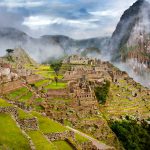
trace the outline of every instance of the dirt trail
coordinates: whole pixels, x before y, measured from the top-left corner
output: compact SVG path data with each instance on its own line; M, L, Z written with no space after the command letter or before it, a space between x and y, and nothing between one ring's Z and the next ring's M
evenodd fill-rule
M113 147L111 147L103 143L102 143L99 141L93 138L86 134L75 129L68 126L66 126L66 127L74 132L79 134L84 137L90 140L93 144L94 145L99 149L97 150L115 150L115 148Z

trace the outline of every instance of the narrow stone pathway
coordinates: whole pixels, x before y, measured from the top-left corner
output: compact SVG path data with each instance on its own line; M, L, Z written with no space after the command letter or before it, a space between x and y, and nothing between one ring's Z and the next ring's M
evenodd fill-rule
M99 141L93 138L86 134L75 129L68 126L66 126L66 127L74 132L79 134L84 137L90 140L93 144L94 145L96 146L98 150L115 150L115 148L113 147L111 147L103 143L102 143Z

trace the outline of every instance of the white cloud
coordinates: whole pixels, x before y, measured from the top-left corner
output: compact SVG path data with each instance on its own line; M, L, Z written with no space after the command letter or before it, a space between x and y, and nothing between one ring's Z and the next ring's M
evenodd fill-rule
M67 19L58 17L56 18L57 17L43 16L30 16L26 18L25 17L23 24L24 25L25 25L32 29L44 28L44 26L54 25L55 24L69 26L75 28L86 29L90 28L90 29L98 27L99 26L91 21L93 20L79 20Z
M110 10L105 10L103 11L97 11L91 12L89 13L95 16L106 17L119 17L121 15L122 11Z
M87 38L97 36L102 36L111 35L115 28L121 16L126 9L133 4L136 0L78 0L77 1L71 0L31 0L0 0L0 19L1 23L0 26L9 26L17 28L26 32L32 36L40 36L44 34L64 34L70 36L74 38ZM80 10L85 10L85 12L83 11L80 12ZM40 9L43 8L45 9Z
M41 0L36 1L30 0L26 1L22 0L5 0L0 2L0 7L17 8L15 7L37 7L41 6L45 4L45 2Z

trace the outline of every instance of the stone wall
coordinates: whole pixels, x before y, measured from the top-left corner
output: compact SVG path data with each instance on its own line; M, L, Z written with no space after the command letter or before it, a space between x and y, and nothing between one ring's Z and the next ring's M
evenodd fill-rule
M43 79L41 76L37 75L32 75L28 76L24 77L24 78L29 84L34 83L38 81Z
M10 103L17 106L22 109L25 110L31 110L31 107L30 106L26 106L25 102L13 101L9 100L9 104Z
M92 142L88 141L83 143L78 143L83 150L98 150L98 149L95 145L94 146Z
M27 129L30 130L38 130L38 122L36 118L35 117L27 119L19 119L18 115L18 111L16 107L12 106L7 106L9 107L0 107L0 113L5 113L12 114L15 118L18 123L22 129L27 130Z
M60 90L56 89L58 90L53 89L49 89L47 93L48 97L52 98L50 97L55 98L60 97L64 98L68 98L69 95L66 89L58 89Z
M34 116L33 118L25 119L17 119L17 121L22 129L27 130L38 130L38 122L36 118Z
M0 107L0 113L8 113L12 114L16 119L18 116L17 108L12 106L7 106L9 107Z
M10 92L18 89L22 87L23 87L23 82L21 80L17 80L17 81L10 82L0 85L0 94L6 94Z
M70 137L74 139L74 132L70 131L65 131L65 132L51 133L45 134L50 141L54 141L65 140Z

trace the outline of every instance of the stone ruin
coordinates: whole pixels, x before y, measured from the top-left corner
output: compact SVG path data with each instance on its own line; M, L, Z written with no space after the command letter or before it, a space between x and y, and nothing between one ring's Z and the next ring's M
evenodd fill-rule
M69 57L65 59L64 58L63 64L67 64L82 65L94 65L102 63L101 62L101 61L95 58L95 59L90 58L86 57L83 57L79 55L73 55Z
M38 123L37 118L33 117L34 118L29 118L25 119L27 118L23 119L19 119L18 117L17 121L22 129L25 130L38 130L39 126L38 128Z
M68 98L69 94L68 95L68 90L66 89L56 89L58 90L53 89L49 89L47 92L47 98Z
M65 140L70 137L72 137L74 140L74 132L70 131L65 131L65 132L51 133L49 133L45 134L50 141L54 141Z

